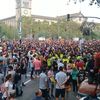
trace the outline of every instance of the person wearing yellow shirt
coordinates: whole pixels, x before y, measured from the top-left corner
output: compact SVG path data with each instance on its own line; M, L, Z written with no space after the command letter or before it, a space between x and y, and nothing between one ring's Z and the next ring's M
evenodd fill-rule
M63 55L64 56L61 52L60 54L60 59L63 59Z
M47 60L47 65L50 69L51 63L51 61L49 57Z

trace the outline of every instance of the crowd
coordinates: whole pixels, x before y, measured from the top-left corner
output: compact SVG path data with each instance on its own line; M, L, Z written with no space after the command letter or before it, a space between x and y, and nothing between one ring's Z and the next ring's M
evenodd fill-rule
M84 42L80 44L80 41L66 40L60 39L62 40L48 40L44 41L34 40L22 40L6 41L4 40L0 42L0 73L2 73L4 77L3 79L3 83L1 87L2 99L5 100L12 100L13 97L17 96L21 96L23 93L22 87L25 86L25 78L27 77L27 73L30 73L30 78L35 81L36 78L39 78L39 89L41 90L36 91L35 95L40 97L38 98L39 97L32 99L35 100L50 100L51 97L55 97L58 100L60 95L61 95L62 100L64 100L66 90L67 92L71 91L71 87L74 93L77 93L79 85L80 85L83 80L87 77L88 77L88 82L91 83L97 83L97 81L95 78L95 73L99 73L100 75L100 63L98 64L99 66L96 66L94 58L94 54L100 52L100 40L94 40L84 41Z

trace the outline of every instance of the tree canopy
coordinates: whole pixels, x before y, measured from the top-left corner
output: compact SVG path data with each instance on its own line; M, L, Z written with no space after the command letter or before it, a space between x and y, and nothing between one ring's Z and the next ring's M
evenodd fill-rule
M90 6L95 5L99 6L100 8L100 0L89 0L89 4ZM69 0L66 2L74 1L74 4L76 4L77 2L81 2L80 3L87 1L85 0Z
M43 37L48 38L50 37L56 39L60 37L67 39L77 37L81 38L79 37L91 38L89 39L96 38L94 39L99 38L100 40L100 24L98 24L90 22L86 22L86 21L81 24L80 24L76 22L71 20L69 21L66 20L68 19L62 19L55 23L56 22L53 22L49 23L49 22L45 20L41 22L42 21L35 21L33 18L29 17L23 17L22 24L22 31L23 37L28 38L26 37L30 35L34 37L34 38ZM18 33L15 27L5 25L4 23L0 23L0 38L5 35L7 38L11 39L18 38Z

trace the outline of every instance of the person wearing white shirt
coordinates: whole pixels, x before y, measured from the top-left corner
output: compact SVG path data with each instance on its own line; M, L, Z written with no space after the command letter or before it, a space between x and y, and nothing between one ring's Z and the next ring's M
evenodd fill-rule
M56 100L59 100L59 99L60 94L62 99L61 100L64 100L65 96L65 83L67 82L68 78L65 72L63 72L63 68L61 67L59 67L59 71L56 75L55 77L56 83L56 91L55 92Z
M57 62L58 66L58 71L60 67L64 67L64 65L62 61L63 60L61 60Z
M13 88L12 75L10 74L6 76L6 79L4 84L5 90L3 94L3 98L2 96L3 100L9 100L10 95L15 93L15 90Z

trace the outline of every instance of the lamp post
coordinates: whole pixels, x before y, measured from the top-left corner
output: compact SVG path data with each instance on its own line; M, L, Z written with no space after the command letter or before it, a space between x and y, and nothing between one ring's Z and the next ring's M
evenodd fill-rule
M18 27L17 25L18 28L18 32L20 40L22 37L22 22L21 9L21 1L23 0L20 0L19 3L19 16L17 24L18 22Z
M21 40L22 37L22 22L21 17L20 15L19 24L19 28L18 30L19 34Z

